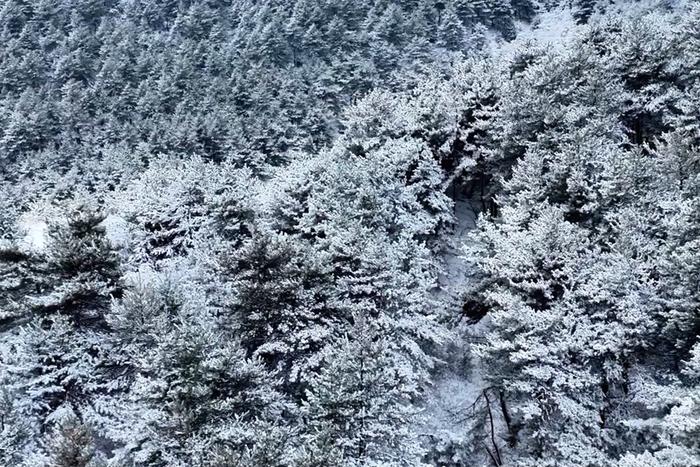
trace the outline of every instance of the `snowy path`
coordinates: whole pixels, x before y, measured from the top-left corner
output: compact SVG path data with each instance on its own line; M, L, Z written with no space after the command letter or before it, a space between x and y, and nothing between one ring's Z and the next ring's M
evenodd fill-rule
M457 198L454 209L456 224L453 232L449 237L442 258L445 267L443 273L439 278L439 286L441 297L448 307L461 306L461 297L469 279L469 265L463 256L463 245L468 239L468 232L476 227L477 212L474 206L478 206L477 201L466 198Z
M424 408L422 433L432 438L433 442L445 448L463 443L468 438L471 420L471 406L483 389L484 383L479 369L471 366L467 341L461 340L455 343L447 349L446 357L449 361L446 368L436 379L431 393ZM470 265L463 256L463 246L468 240L468 233L476 227L478 200L472 200L465 197L457 197L454 209L456 223L453 233L448 237L442 257L445 269L439 279L438 296L447 313L452 316L457 316L462 312L463 296L470 279ZM471 335L471 329L466 332Z

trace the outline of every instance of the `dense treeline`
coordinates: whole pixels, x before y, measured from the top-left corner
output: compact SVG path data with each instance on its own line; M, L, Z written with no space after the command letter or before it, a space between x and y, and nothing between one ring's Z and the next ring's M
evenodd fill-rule
M108 148L116 147L149 155L161 153L188 155L195 153L211 159L235 158L248 165L279 163L289 149L318 150L342 129L337 114L356 97L378 86L394 89L410 85L426 66L450 63L452 52L470 50L483 41L483 24L493 26L512 39L515 18L531 19L535 9L531 1L436 2L423 0L385 1L283 1L273 0L132 2L107 0L47 1L6 0L0 12L0 114L0 148L4 161L23 161L34 151L58 151L60 157L100 158Z
M700 466L700 243L700 9L668 4L636 13L599 15L605 4L581 1L557 13L574 31L556 44L518 41L500 48L494 44L513 39L518 27L557 5L524 1L311 2L244 1L228 3L21 3L14 0L3 3L0 138L3 183L0 187L0 464L11 466L365 466L369 465ZM456 223L454 202L467 199L480 211L477 228L462 240L471 274L457 304L444 294L442 278L455 274L442 259ZM448 440L424 431L432 393L447 373L471 382L478 390L449 412L466 426Z

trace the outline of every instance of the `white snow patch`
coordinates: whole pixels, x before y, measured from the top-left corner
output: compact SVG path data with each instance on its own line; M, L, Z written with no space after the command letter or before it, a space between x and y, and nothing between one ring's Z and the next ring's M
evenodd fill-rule
M460 300L462 293L466 290L466 286L470 276L469 271L470 265L464 256L463 249L464 242L468 240L468 233L476 227L477 210L476 208L478 201L464 198L459 198L455 201L454 212L456 223L454 230L447 243L446 249L443 255L444 266L444 273L439 279L440 288L447 296L448 306L454 306L455 302Z
M525 42L534 41L558 49L563 48L571 37L576 33L578 27L573 17L571 10L567 9L557 9L552 11L544 12L538 15L537 20L530 26L524 26L518 33L518 38L516 42Z
M437 381L434 390L427 401L424 419L424 427L425 433L430 433L444 439L462 439L466 436L469 425L471 407L483 391L485 384L477 373L472 373L469 379L453 376Z
M469 348L474 342L479 342L485 331L481 322L458 332L460 341L454 349L447 350L448 352L466 356L470 361L468 369L455 367L456 362L452 362L434 382L433 389L428 396L423 407L420 434L438 444L453 443L460 444L468 439L474 416L472 406L483 391L485 385L478 362L469 352ZM464 243L469 241L469 234L475 227L480 204L479 200L457 195L454 206L455 227L447 242L442 258L444 266L443 272L439 278L439 289L437 293L448 315L457 316L461 313L464 296L472 279L471 266L464 253Z
M490 53L493 57L507 59L513 56L515 52L528 44L535 44L544 45L553 50L562 50L580 28L574 20L571 10L567 8L561 8L550 11L545 11L538 14L534 22L530 24L522 22L517 23L517 38L509 43L498 37L492 37L487 42Z
M131 233L128 222L124 218L110 213L101 223L105 230L105 234L110 243L117 248L123 248L129 245L131 238Z
M21 247L32 252L41 252L45 250L48 240L48 223L40 217L35 214L30 213L20 217L18 228L23 237L20 243Z

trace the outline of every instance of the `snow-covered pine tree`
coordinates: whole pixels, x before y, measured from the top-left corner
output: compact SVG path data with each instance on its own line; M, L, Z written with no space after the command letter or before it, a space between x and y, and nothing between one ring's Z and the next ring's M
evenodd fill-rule
M47 451L49 460L48 464L52 467L95 467L103 465L103 459L96 451L94 439L90 429L73 414L65 414L52 430L49 436Z
M324 291L328 286L327 268L315 262L312 256L297 246L288 235L257 231L228 261L232 269L225 271L227 284L232 289L232 299L228 306L224 305L225 312L231 314L232 325L249 355L261 358L271 367L281 371L289 390L295 393L313 370L314 354L326 345L329 335L342 317L337 315L326 297L329 291Z
M606 65L584 45L554 60L530 62L521 76L514 75L501 100L501 111L508 114L505 137L501 142L504 153L515 154L524 149L503 185L497 219L483 218L474 257L489 280L482 298L491 310L488 340L475 348L488 367L488 380L506 395L503 416L505 433L511 440L518 465L600 465L617 458L622 450L622 408L628 398L632 370L655 328L655 280L643 257L626 248L626 238L613 218L615 211L645 193L647 155L640 149L628 149L628 139L617 121L622 108L617 97L596 86L607 76ZM510 112L527 102L527 110L517 116ZM524 85L520 80L541 79L541 85ZM518 142L525 135L521 131L533 132L525 144ZM589 62L585 74L577 67ZM555 89L560 90L554 98L546 97ZM578 80L563 78L568 74L576 75ZM558 71L544 72L550 66ZM522 93L510 94L518 88Z
M438 28L438 39L437 44L440 46L450 50L460 51L464 49L466 37L466 30L461 20L460 19L454 6L450 4L442 13L442 16L440 24Z
M119 261L106 238L102 222L105 217L85 204L70 204L65 210L66 220L56 219L50 227L43 271L46 277L38 290L33 290L23 297L27 322L3 347L6 383L16 401L17 409L42 433L51 429L67 414L73 414L81 423L89 418L95 397L110 383L101 372L110 352L107 346L105 314L109 308L111 300L121 294ZM48 449L49 440L45 440L43 450Z
M644 440L637 449L628 451L617 464L623 467L662 467L700 466L700 442L700 363L700 345L696 344L690 354L689 360L683 362L679 375L666 375L665 381L660 381L659 374L647 374L640 377L633 387L636 413L644 413L648 417L627 420L626 424L635 434Z
M102 431L119 446L112 461L137 465L162 466L265 465L288 465L294 452L289 447L293 440L285 425L291 407L278 390L279 379L256 358L249 358L234 336L228 334L211 311L197 285L174 275L174 271L160 274L141 274L141 281L128 289L122 300L116 303L107 320L114 329L115 347L124 367L129 369L127 391L102 402L107 414Z
M324 365L318 376L309 387L304 405L304 438L308 453L301 465L354 466L391 465L413 465L418 462L421 454L415 434L410 431L411 421L416 414L411 402L417 395L413 382L404 380L398 369L400 363L392 360L392 354L387 345L387 337L384 332L374 327L368 318L357 316L355 322L337 348L326 352L324 356Z
M26 416L17 408L18 402L13 396L3 382L3 389L0 393L0 461L4 465L20 465L25 457L27 445L31 445L32 438L34 434L34 430L30 422L26 421ZM3 375L3 380L7 378Z

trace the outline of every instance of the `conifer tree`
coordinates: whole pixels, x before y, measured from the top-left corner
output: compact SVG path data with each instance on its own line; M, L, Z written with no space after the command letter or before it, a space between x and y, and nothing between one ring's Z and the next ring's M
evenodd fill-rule
M95 451L94 440L89 429L74 416L64 417L54 430L47 449L52 467L87 467L100 465Z
M118 398L104 401L104 406L113 419L105 425L105 434L120 445L114 460L139 465L214 465L246 459L241 465L267 465L270 456L281 456L269 465L285 465L286 445L290 440L282 416L289 406L277 390L278 380L257 358L248 358L245 351L234 338L223 331L195 288L168 276L161 277L157 275L127 291L122 301L117 303L107 319L115 330L115 346L122 364L129 369L127 391L116 394Z
M51 225L44 272L51 280L22 297L29 323L16 333L4 349L3 362L9 375L8 385L18 402L18 408L24 416L36 421L42 431L53 427L62 414L73 412L79 421L85 421L90 415L94 398L108 385L108 381L100 378L101 369L107 358L105 314L112 299L121 293L119 263L106 238L101 223L104 217L84 205L78 204L66 209L68 218L64 224L60 221Z
M413 412L409 401L417 394L411 393L414 387L410 381L404 382L387 348L386 337L372 328L367 318L358 316L348 336L341 341L339 347L325 356L326 363L319 376L310 386L304 406L307 418L306 433L307 443L324 455L323 465L399 465L416 463L420 454L408 428Z
M574 10L573 15L576 20L579 24L586 24L594 12L597 1L595 0L577 0L574 4Z
M446 49L459 51L464 49L466 35L466 31L454 7L450 6L443 11L441 21L438 30L438 45L446 48Z

